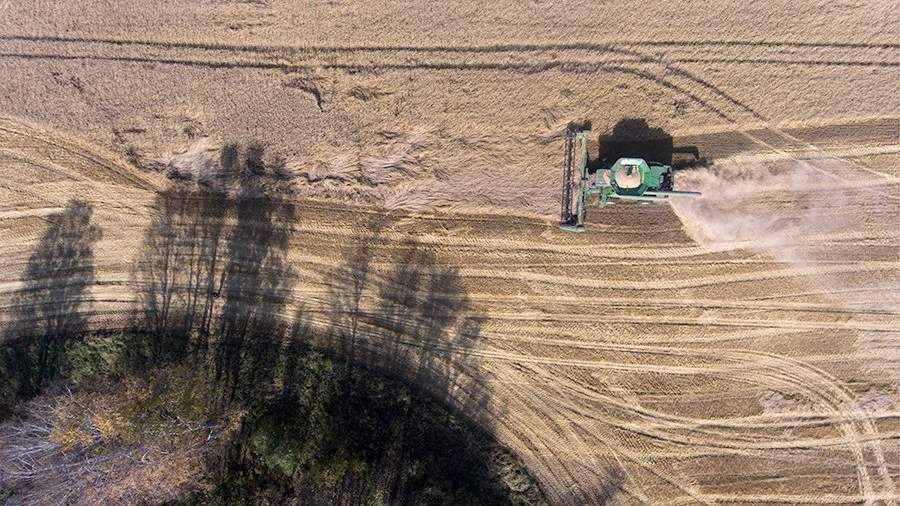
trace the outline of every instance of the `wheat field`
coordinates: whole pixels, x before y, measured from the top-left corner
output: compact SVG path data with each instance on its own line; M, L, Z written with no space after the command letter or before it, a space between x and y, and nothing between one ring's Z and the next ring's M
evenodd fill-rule
M480 324L461 346L459 335L428 350L463 378L447 397L517 453L554 504L897 504L900 500L900 171L899 18L893 2L697 2L678 7L666 2L480 4L377 2L146 2L128 6L102 2L32 1L0 4L0 203L0 299L5 327L14 326L26 266L44 231L73 198L89 203L102 236L93 248L95 278L78 302L94 329L124 329L133 313L140 282L133 273L157 193L179 178L201 182L215 172L218 149L228 141L261 140L275 159L297 209L287 258L299 274L285 319L304 306L310 325L327 325L328 274L363 233L371 243L374 276L381 276L413 239L458 276ZM589 121L598 136L635 117L704 160L676 172L676 189L704 191L704 199L667 205L619 205L589 212L586 234L566 234L556 226L562 161L562 132L570 121ZM466 403L473 387L490 394L486 402ZM377 332L363 333L364 346L378 351ZM426 353L410 340L409 353ZM363 307L376 296L363 291Z

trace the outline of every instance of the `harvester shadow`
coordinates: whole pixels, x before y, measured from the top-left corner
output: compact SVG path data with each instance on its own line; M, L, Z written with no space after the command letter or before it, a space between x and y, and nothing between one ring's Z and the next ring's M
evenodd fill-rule
M589 160L589 168L591 172L604 167L610 167L618 158L642 158L650 162L656 162L671 166L674 171L711 164L711 160L703 157L697 146L675 146L673 137L662 128L650 126L646 120L641 118L623 118L616 123L610 132L602 134L597 139L597 158Z
M84 201L70 200L63 211L49 216L46 220L50 223L29 259L22 280L23 285L13 302L14 312L11 326L6 330L0 372L0 378L7 382L8 388L0 389L0 408L15 401L15 397L28 398L40 392L42 385L60 373L64 351L68 341L80 337L87 329L87 319L82 311L87 296L86 292L94 282L94 245L103 236L100 227L92 223L93 207Z

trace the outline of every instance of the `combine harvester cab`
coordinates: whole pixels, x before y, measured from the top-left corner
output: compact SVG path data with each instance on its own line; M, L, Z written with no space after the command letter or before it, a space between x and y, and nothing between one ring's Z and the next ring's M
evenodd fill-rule
M641 158L619 158L611 166L599 168L591 175L588 165L588 141L590 130L578 132L568 131L566 137L562 202L560 228L567 231L584 232L584 219L589 198L593 194L599 195L599 208L621 201L656 202L666 201L674 197L698 198L702 195L698 192L673 191L674 177L671 166L653 162L648 162ZM574 184L573 177L576 172L576 166L574 162L576 145L581 149L576 173L580 174L577 192L573 198Z

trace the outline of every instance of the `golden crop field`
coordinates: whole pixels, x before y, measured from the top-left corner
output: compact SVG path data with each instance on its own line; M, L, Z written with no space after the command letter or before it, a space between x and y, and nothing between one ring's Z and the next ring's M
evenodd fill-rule
M5 328L23 325L20 301L43 288L24 276L41 237L74 199L91 207L93 279L89 287L59 295L99 330L125 328L134 312L142 281L133 275L162 191L178 180L214 180L219 150L225 142L261 141L276 162L295 212L285 260L298 275L281 316L325 327L334 270L364 244L371 261L370 279L386 279L392 264L420 251L456 277L451 295L465 300L465 315L476 323L426 343L398 340L405 358L434 361L455 380L440 392L519 455L553 504L897 504L900 500L900 125L900 18L894 2L728 2L506 3L225 1L185 3L160 0L137 3L28 1L0 4L0 267L0 304ZM572 121L591 121L595 139L629 127L660 141L676 163L688 152L695 159L676 173L676 189L703 191L703 199L666 204L622 204L589 211L586 233L569 234L557 228L564 128ZM360 344L374 355L399 352L378 338L374 288L360 287Z

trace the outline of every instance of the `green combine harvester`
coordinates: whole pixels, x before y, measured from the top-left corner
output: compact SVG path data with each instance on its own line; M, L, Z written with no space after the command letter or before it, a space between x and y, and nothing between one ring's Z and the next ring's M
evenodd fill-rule
M599 208L621 201L655 202L666 201L673 197L699 198L702 193L673 191L673 172L671 166L655 162L648 162L641 158L619 158L611 165L599 168L591 174L589 166L588 143L591 130L576 132L568 130L566 136L562 204L560 228L567 231L583 232L586 209L590 196L594 194L599 195ZM580 160L577 171L580 175L578 192L574 199L575 208L572 212L573 191L574 157L576 145L580 145Z

